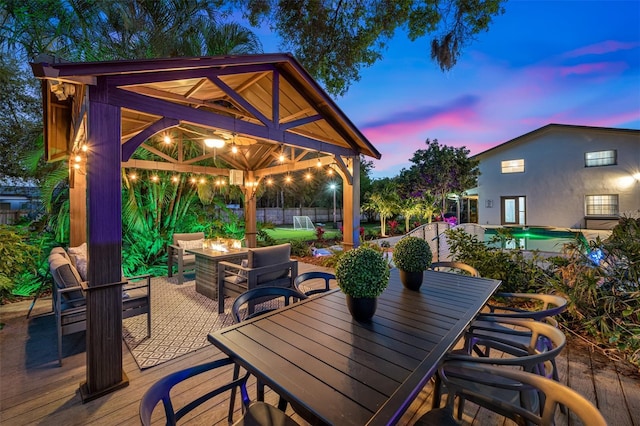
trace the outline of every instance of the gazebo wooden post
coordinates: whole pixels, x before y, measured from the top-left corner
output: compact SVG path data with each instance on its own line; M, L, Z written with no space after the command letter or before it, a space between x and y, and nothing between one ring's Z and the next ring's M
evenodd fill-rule
M103 78L99 77L96 86L89 86L88 149L87 161L88 259L89 259L87 297L86 362L86 382L81 385L80 390L83 403L92 400L128 385L128 380L122 369L122 320L121 255L122 242L121 201L121 113L119 107L108 104L108 95Z
M86 200L86 170L76 170L71 167L70 172L69 207L70 233L69 237L70 241L69 244L73 247L78 246L87 241L87 222L86 211L87 207Z
M343 246L346 251L347 250L358 247L360 242L360 173L359 156L349 156L347 166L351 175L351 180L343 176Z
M256 200L255 194L257 188L253 185L255 181L254 173L250 171L247 174L247 179L244 183L243 189L244 197L245 234L246 247L253 248L257 247L257 229Z

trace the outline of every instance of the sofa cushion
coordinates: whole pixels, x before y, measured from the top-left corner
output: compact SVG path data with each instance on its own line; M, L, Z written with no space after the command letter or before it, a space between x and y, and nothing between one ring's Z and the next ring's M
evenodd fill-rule
M248 268L257 268L286 262L290 261L291 245L289 243L268 247L249 249L248 252ZM271 272L258 276L257 283L259 284L287 277L289 272L288 267L280 271Z
M78 279L73 267L69 261L61 257L52 259L50 263L50 270L56 284L60 289L71 288L78 288L78 290L69 292L62 295L65 300L75 300L70 304L75 307L81 306L85 304L84 299L84 295L80 288L81 283Z

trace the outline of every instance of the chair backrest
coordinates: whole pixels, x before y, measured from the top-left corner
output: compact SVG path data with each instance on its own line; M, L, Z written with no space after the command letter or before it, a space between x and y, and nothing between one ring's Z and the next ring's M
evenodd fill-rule
M562 351L566 344L566 337L560 330L546 323L519 319L487 319L486 322L495 322L506 327L515 328L528 331L529 343L525 345L512 339L507 335L502 336L498 333L481 333L485 330L481 327L474 328L465 338L472 343L467 348L468 354L452 353L446 357L449 359L463 361L469 361L484 364L519 366L527 372L533 372L540 375L549 377L553 374L552 367L548 364ZM484 355L479 357L472 357L471 349L483 348ZM512 356L503 356L495 357L489 356L492 350L496 350Z
M172 241L173 241L173 245L178 245L178 241L193 241L200 240L200 239L204 240L205 237L204 232L197 232L193 233L179 233L173 234Z
M195 398L184 406L176 411L171 400L170 392L173 387L181 382L197 375L229 365L234 364L231 359L225 358L169 374L151 386L145 393L140 401L139 414L141 422L144 426L151 425L151 418L156 406L162 401L165 413L167 425L173 425L185 415L203 403L217 395L233 389L240 388L242 402L245 408L249 406L250 402L246 388L247 374L242 377L227 382L197 398ZM230 407L228 419L230 423L232 419L232 407Z
M441 261L439 262L433 262L429 268L433 270L436 270L440 268L457 269L467 272L470 275L476 277L480 277L479 272L472 266L462 262L448 261Z
M289 262L291 253L291 244L289 243L266 247L249 249L247 254L248 266L250 268L256 268ZM276 280L287 277L289 273L289 269L286 267L279 271L271 272L261 274L258 278L257 283L260 284Z
M325 292L331 289L330 283L332 280L336 280L336 276L330 273L318 271L311 271L299 275L295 278L294 282L294 286L297 291L306 295L309 296ZM304 282L313 280L324 280L324 287L320 288L310 288L303 284Z
M277 309L280 307L271 305L247 315L243 318L240 311L244 304L255 303L261 303L267 300L272 304L281 297L284 298L284 305L287 306L292 302L307 299L307 296L291 288L267 286L261 286L247 291L241 294L234 300L231 311L235 322L238 323ZM246 312L251 312L248 308Z
M560 296L549 294L515 293L496 293L494 296L505 300L509 304L504 304L496 305L492 303L487 304L491 313L481 313L480 318L487 316L498 318L514 318L533 319L537 321L541 321L546 318L558 315L566 310L568 301L564 298ZM526 309L517 305L518 301L526 302ZM540 308L531 308L535 303Z
M580 419L585 426L606 426L607 422L597 408L583 396L570 388L552 380L533 374L507 368L464 362L451 362L447 361L439 368L439 375L449 392L473 401L486 408L514 420L520 424L526 422L539 425L554 425L554 416L559 404L564 405ZM540 416L540 410L528 409L514 402L539 397L543 406ZM504 390L511 395L518 393L520 397L507 400ZM482 384L481 388L467 386L471 383ZM447 404L452 408L454 398L448 398ZM483 393L478 389L490 389ZM496 392L489 390L494 388Z

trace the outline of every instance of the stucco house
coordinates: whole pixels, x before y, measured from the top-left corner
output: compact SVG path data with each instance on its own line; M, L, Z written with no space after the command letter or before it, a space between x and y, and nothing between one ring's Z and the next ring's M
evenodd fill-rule
M640 130L556 124L550 124L506 142L474 156L478 161L481 174L478 179L478 223L482 225L507 225L550 226L581 229L611 229L621 215L636 214L640 212Z

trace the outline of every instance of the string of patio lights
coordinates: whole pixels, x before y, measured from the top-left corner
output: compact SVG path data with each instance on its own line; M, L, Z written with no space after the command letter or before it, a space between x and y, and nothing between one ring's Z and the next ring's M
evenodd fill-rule
M206 147L217 149L223 148L226 142L222 139L218 138L207 138L203 141ZM191 176L188 181L194 185L201 184L205 184L211 180L203 176ZM228 180L223 177L215 177L213 180L214 185L218 187L223 187L228 184ZM260 185L260 181L246 181L243 186L247 188L256 188ZM282 180L284 184L289 184L293 183L293 178L290 172L287 172L285 176ZM310 168L304 175L305 181L311 181L314 176ZM273 177L269 176L263 180L266 185L270 186L276 183ZM282 147L278 159L281 164L284 164L286 160L284 153L284 147ZM231 153L236 154L240 151L235 143L235 133L234 135L234 141L231 146ZM165 134L162 138L163 143L169 145L172 143L171 137ZM138 179L137 173L133 172L127 175L132 182ZM176 183L180 183L180 178L178 174L171 177L171 182ZM317 169L324 168L318 153L318 157L316 165ZM152 175L149 179L153 182L160 182L159 175ZM334 176L334 171L330 165L327 169L327 175Z

